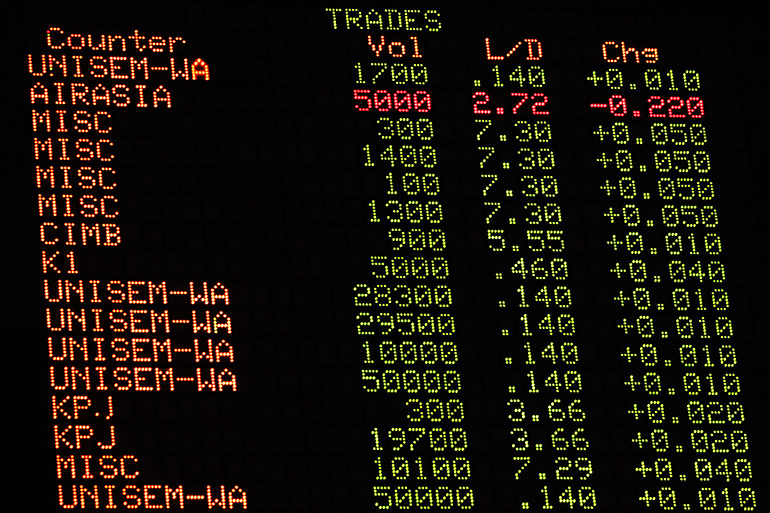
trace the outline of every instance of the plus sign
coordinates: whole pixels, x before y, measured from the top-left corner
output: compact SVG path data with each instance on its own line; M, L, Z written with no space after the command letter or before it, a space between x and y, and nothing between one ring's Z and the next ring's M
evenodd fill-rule
M647 472L651 472L655 469L652 467L647 467L644 461L642 461L640 465L640 466L633 470L643 473L642 474L642 478L646 478L646 474Z
M622 323L617 325L617 327L623 329L625 334L627 335L628 333L629 328L635 327L631 324L629 324L626 318L623 318Z
M629 380L624 383L624 385L630 386L630 387L633 393L634 392L636 386L641 385L641 381L635 381L633 375L630 375Z
M610 206L607 212L605 212L602 216L610 218L610 224L614 224L615 219L621 216L621 214L619 213L615 213L613 209L614 208Z
M639 418L639 414L644 413L643 410L638 409L638 404L634 403L633 408L627 411L627 413L633 414L636 420L640 419Z
M622 273L626 273L626 270L620 267L620 262L616 262L614 268L610 270L610 271L615 273L617 278L620 278Z
M611 191L616 190L617 186L611 184L611 182L609 179L605 180L605 184L602 186L599 187L606 192L607 196L611 196Z
M631 363L632 359L633 358L637 356L636 353L632 353L630 347L627 347L625 351L625 352L620 355L621 356L626 358L628 363Z
M598 136L600 140L600 142L604 142L603 141L604 136L608 135L611 133L609 131L605 131L601 125L593 132L593 134Z
M591 76L587 77L587 80L591 81L594 86L596 86L598 82L602 82L604 79L604 77L598 76L595 70L593 70Z
M650 495L648 490L645 490L645 492L644 496L640 497L639 498L640 501L644 501L647 508L648 506L649 508L651 500L652 501L656 501L657 500L656 496Z
M611 158L607 157L605 152L603 152L601 157L596 159L598 163L600 161L603 165L604 170L605 169L607 168L607 164L615 161Z
M622 308L623 307L626 300L628 300L633 299L629 296L626 296L622 290L620 290L617 297L613 298L615 301L619 301Z
M618 239L616 234L612 234L612 239L607 241L607 244L612 246L614 251L617 251L618 247L619 246L623 246L624 242Z
M643 438L641 432L638 432L635 438L634 437L631 441L637 444L640 449L644 447L642 446L648 442L647 438Z

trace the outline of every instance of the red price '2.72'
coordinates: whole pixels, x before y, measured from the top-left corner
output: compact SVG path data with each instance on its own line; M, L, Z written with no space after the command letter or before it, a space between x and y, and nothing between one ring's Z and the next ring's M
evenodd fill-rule
M544 108L549 100L547 96L541 93L537 93L531 94L523 92L511 92L511 97L513 98L514 104L512 111L513 115L525 113L527 108L519 109L526 103L530 103L531 113L535 115L548 115L549 111ZM476 101L474 102L473 109L474 114L497 114L501 115L508 112L506 108L501 106L495 107L489 106L490 97L487 92L474 92L473 97Z

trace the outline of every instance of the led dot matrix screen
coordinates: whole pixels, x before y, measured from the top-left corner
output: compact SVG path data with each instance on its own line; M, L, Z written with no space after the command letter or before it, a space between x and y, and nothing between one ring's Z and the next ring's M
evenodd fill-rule
M767 105L763 28L752 16L679 9L538 10L524 7L258 6L250 2L172 3L51 3L28 5L13 31L8 147L17 157L8 191L17 241L5 247L21 263L6 270L18 291L19 346L11 352L20 375L9 388L23 395L25 448L14 463L35 466L26 483L23 508L36 511L249 510L271 512L424 511L761 512L770 509L768 484Z

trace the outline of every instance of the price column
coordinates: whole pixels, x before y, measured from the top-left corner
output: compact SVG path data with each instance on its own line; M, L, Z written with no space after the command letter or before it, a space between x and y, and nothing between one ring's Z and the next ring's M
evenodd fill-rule
M499 358L506 368L508 398L505 404L511 454L511 479L522 482L513 501L515 509L592 509L598 506L597 492L589 482L593 474L589 437L583 427L590 417L582 402L583 380L577 365L580 360L577 324L572 308L576 300L571 287L567 257L568 239L563 228L563 212L559 200L559 157L552 145L557 134L550 122L554 105L549 96L547 75L542 63L544 52L542 43L536 39L484 41L488 62L485 80L473 80L472 109L475 119L481 198L484 206L487 247L499 267L493 271L494 279L500 280L499 295L490 306L500 312L505 351Z

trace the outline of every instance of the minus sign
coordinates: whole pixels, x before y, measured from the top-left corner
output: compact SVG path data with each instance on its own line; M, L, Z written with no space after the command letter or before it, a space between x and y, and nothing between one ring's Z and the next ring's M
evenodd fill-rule
M590 104L590 107L593 108L606 108L609 106L606 104L601 104L593 103L595 104Z

